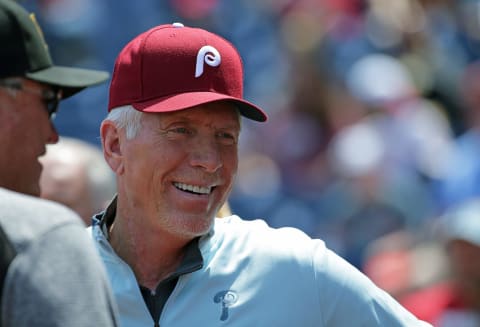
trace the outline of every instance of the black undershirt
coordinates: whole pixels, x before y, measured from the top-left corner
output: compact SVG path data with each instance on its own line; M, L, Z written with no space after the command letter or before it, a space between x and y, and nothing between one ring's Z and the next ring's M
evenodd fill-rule
M154 292L147 288L139 285L142 296L156 326L158 326L160 315L166 302L173 291L175 287L178 280L178 276L166 280L161 282L157 287L156 291Z
M177 283L180 276L201 269L203 265L203 260L198 245L199 237L187 244L184 257L180 265L174 273L164 280L160 282L154 293L149 289L141 285L139 287L147 307L155 323L155 326L159 326L158 323L160 316L166 302L173 291Z

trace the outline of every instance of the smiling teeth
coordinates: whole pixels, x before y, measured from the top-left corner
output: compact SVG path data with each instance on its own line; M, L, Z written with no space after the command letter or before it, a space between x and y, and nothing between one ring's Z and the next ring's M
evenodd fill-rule
M185 184L183 183L174 183L174 184L177 188L182 190L187 191L194 193L201 194L210 194L211 190L211 187L203 187Z

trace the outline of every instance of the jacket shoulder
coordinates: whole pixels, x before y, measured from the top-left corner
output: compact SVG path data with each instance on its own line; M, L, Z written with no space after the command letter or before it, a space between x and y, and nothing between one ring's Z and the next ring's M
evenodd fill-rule
M79 216L70 209L62 205L46 200L10 191L0 188L0 223L8 236L17 247L25 243L61 226L68 225L76 226L83 228L84 226Z

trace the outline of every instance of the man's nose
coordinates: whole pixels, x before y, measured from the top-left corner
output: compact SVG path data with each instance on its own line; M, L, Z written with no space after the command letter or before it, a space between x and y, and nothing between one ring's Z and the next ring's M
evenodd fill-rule
M191 164L202 168L206 171L211 173L216 171L223 166L223 163L220 149L218 144L213 140L203 139L193 146L192 144Z
M59 135L53 123L51 121L50 124L50 129L49 136L47 140L47 144L54 144L58 142L59 140Z

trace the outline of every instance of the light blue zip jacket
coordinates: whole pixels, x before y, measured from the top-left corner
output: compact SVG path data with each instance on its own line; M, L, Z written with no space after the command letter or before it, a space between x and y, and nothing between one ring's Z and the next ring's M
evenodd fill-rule
M378 288L358 270L327 248L322 240L313 240L299 230L291 228L273 229L260 220L246 222L235 215L224 219L216 219L211 232L200 239L199 246L205 263L200 270L181 276L174 290L165 305L159 321L161 327L223 326L240 327L284 327L300 326L305 327L370 327L431 326L418 320L385 292ZM98 223L91 228L93 238L106 266L119 307L122 327L153 327L154 323L143 299L133 272L127 264L115 254L105 237Z

